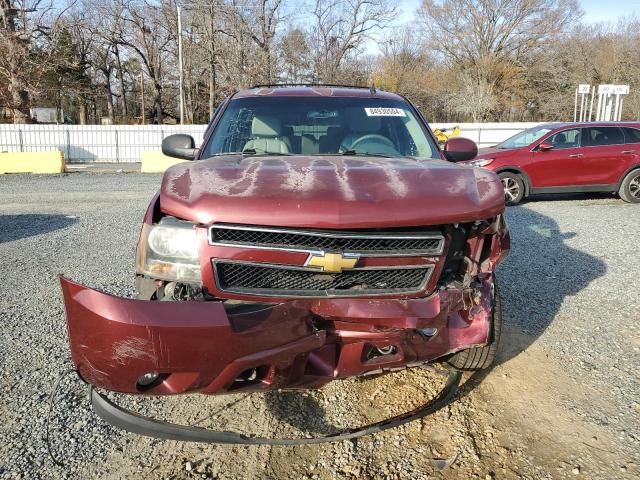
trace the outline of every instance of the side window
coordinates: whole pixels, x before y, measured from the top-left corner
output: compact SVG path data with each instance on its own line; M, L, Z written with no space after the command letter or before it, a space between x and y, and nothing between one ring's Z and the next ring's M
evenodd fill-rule
M589 133L589 146L619 145L624 143L624 137L621 129L617 127L591 127L588 129Z
M623 129L625 137L625 143L640 143L640 129L625 127Z
M218 113L220 112L223 106L227 103L227 99L223 99L215 108L213 113L211 117L203 134L203 138L207 138L209 131L212 127L213 122Z
M206 148L203 158L209 156L214 152L238 152L242 150L247 141L251 139L251 127L253 118L255 114L254 110L246 108L240 108L230 112L216 128L220 130L224 134L212 137Z
M581 143L581 129L572 129L568 130L565 130L552 135L546 139L546 142L552 144L554 149L562 149L575 148L580 147Z

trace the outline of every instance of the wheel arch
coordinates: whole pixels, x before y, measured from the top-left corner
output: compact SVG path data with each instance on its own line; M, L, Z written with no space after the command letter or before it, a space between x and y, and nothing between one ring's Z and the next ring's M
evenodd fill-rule
M636 163L625 171L620 178L617 185L617 190L621 189L622 184L629 173L633 172L632 171L640 169L640 163Z
M516 174L522 177L523 179L525 190L524 197L529 197L531 190L531 181L527 173L518 167L514 166L504 166L495 170L495 173L498 174L508 172Z

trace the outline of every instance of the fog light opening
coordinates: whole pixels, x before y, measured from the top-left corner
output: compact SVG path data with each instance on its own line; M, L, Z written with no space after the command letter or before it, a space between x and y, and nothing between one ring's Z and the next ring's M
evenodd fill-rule
M257 369L255 368L250 368L252 369L245 370L238 378L238 380L244 381L248 381L248 382L256 380L258 376Z
M431 328L427 328L419 329L418 331L421 335L425 337L429 337L429 338L434 336L437 334L438 330L437 328L429 327Z
M268 384L269 382L267 377L269 376L270 368L267 364L262 366L254 367L247 369L241 372L230 387L229 390L239 389L246 387L255 386L261 384Z
M394 354L397 350L395 346L391 345L383 347L376 347L377 353L382 356Z
M366 358L367 361L379 358L396 354L398 352L398 348L393 345L389 345L385 346L374 346L367 351Z
M138 377L137 385L142 388L150 387L159 379L160 375L158 372L148 372Z

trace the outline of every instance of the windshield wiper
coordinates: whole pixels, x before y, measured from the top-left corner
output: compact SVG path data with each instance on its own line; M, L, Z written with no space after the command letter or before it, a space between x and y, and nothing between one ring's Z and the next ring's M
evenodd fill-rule
M394 157L396 156L373 153L358 151L351 149L342 152L343 157L344 156L369 156L373 157L390 158L396 158Z
M243 151L243 154L247 155L258 156L291 156L296 155L292 153L263 151L256 152L255 149L248 149Z
M244 153L239 151L237 152L221 152L215 153L210 155L210 157L224 156L231 155L241 155Z
M213 157L231 155L242 155L263 156L267 155L280 156L290 156L295 154L290 153L274 152L267 152L269 151L263 152L261 151L259 152L252 148L237 152L221 152L210 155Z

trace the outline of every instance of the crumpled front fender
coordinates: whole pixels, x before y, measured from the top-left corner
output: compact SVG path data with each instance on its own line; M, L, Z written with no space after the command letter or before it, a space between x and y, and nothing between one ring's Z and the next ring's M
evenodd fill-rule
M204 389L208 391L229 390L234 382L246 369L262 362L266 365L276 363L281 369L290 366L298 354L315 349L324 344L326 332L314 330L309 311L292 302L237 315L228 315L221 302L155 302L121 298L90 289L60 276L67 317L68 331L73 362L82 378L89 383L119 392L140 393L141 389L136 387L138 378L145 373L159 372L164 378L152 393L177 393L189 390Z

